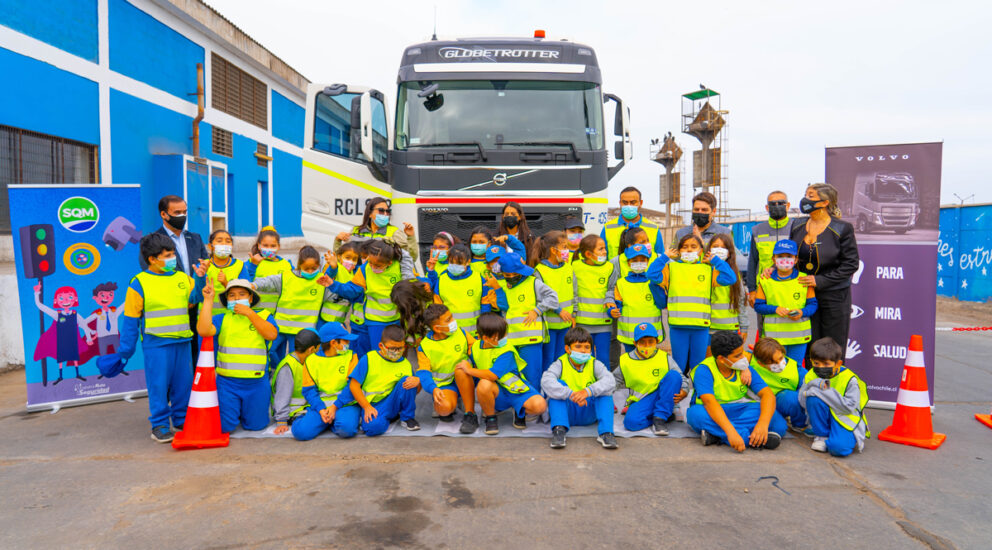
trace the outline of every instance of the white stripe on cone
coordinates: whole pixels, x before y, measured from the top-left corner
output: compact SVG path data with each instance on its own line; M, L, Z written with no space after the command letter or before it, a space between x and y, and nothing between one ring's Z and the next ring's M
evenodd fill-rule
M214 354L209 352L201 352L198 357L196 366L199 367L211 368L215 367Z
M900 405L912 407L922 407L929 408L931 405L928 391L909 390L900 388L897 395L897 404Z
M190 397L188 406L191 408L213 408L218 407L218 398L215 391L206 392L202 391L192 391Z
M905 366L910 367L918 367L925 368L925 363L923 353L922 351L908 350Z

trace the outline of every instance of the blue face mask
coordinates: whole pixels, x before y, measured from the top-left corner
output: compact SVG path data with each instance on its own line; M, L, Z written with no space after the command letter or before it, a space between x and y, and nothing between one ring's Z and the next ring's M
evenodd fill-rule
M471 243L470 248L473 255L479 256L483 255L486 251L488 245L484 243Z
M580 352L576 351L571 351L570 356L571 360L578 364L584 364L588 362L591 357L591 353Z
M437 256L437 260L441 262L446 262L448 257L448 251L446 250L439 250Z
M163 270L167 272L172 272L176 270L177 266L177 257L172 257L165 260L164 259L164 263Z
M498 348L505 347L508 343L508 337L502 337L498 342L496 347L500 347Z
M250 299L240 299L238 300L229 300L227 306L230 311L234 311L236 305L240 304L250 308Z
M454 276L458 276L464 274L468 266L457 264L449 264L447 270L450 274Z
M621 208L621 213L623 217L628 220L632 220L638 217L639 211L639 207L632 205L623 205Z
M383 227L388 225L390 221L390 216L383 214L376 214L374 218L375 224L379 227Z
M300 270L300 276L305 279L310 280L314 280L320 275L320 270L311 272L304 271Z

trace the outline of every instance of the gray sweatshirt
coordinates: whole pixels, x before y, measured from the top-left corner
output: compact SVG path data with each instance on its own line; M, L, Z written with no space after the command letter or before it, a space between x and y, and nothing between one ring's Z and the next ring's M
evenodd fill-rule
M862 414L858 407L860 400L860 389L856 378L851 378L843 396L827 384L825 390L821 385L828 381L817 378L810 381L801 386L798 392L799 403L805 410L807 397L818 397L835 412L842 415L851 414ZM866 431L866 424L863 419L853 432L856 439L859 452L863 450Z
M572 390L561 381L563 365L560 359L550 365L541 377L541 389L549 399L566 400L571 396ZM615 380L613 375L606 366L598 360L592 359L596 381L586 389L590 392L590 397L596 397L613 394L615 385ZM588 361L583 368L589 368Z
M682 370L675 361L672 355L668 353L668 365L669 369L678 372L682 378L682 390L688 393L691 387L691 380L682 373ZM625 389L626 387L625 379L621 368L617 367L614 371L613 374L616 381L616 390ZM642 360L635 349L628 353L631 358L638 361Z
M294 380L291 368L286 367L279 370L275 382L275 388L273 396L273 415L276 422L285 424L288 420L290 411L290 402L294 387Z
M614 268L607 282L607 287L605 296L607 304L611 304L615 305L615 289L619 276L620 271L618 258L614 258ZM602 325L582 325L586 330L592 334L607 332L611 332L616 321L614 318L613 323ZM578 277L573 276L573 288L574 296L578 297ZM577 299L574 303L572 314L576 316L578 305Z
M541 315L548 311L557 311L559 308L559 302L557 292L544 283L536 269L534 273L536 279L535 284L535 292L537 305L536 309Z

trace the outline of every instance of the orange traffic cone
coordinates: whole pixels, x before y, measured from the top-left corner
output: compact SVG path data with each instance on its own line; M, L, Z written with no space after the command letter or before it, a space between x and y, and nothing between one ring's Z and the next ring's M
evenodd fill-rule
M892 425L881 432L878 437L880 440L932 449L937 449L945 440L947 435L933 432L927 378L922 343L922 335L912 335L901 383L897 396L897 403Z
M216 386L213 346L213 337L202 338L202 340L186 417L183 430L176 434L172 442L173 449L223 447L229 445L229 434L221 432L221 427Z
M975 414L975 418L980 422L990 428L992 428L992 414Z

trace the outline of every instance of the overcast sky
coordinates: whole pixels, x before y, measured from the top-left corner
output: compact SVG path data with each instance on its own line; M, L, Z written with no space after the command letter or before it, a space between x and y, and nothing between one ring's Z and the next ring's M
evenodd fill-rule
M567 38L595 48L602 71L605 91L620 95L630 107L635 159L611 181L611 201L626 184L644 189L646 207L657 207L659 165L648 160L649 140L672 130L685 152L691 178L691 150L700 148L696 139L680 133L681 96L703 83L722 94L723 108L729 110L729 194L731 207L759 209L768 190L781 187L796 197L808 182L824 180L824 146L944 141L942 203L958 203L953 194L975 197L967 202L992 202L992 178L988 162L992 145L992 43L988 30L992 7L985 2L759 2L691 2L485 1L400 1L206 0L211 6L311 81L370 85L384 92L394 110L398 62L406 46L430 38L436 4L439 38L479 36L532 36L534 29L546 29L549 39Z

